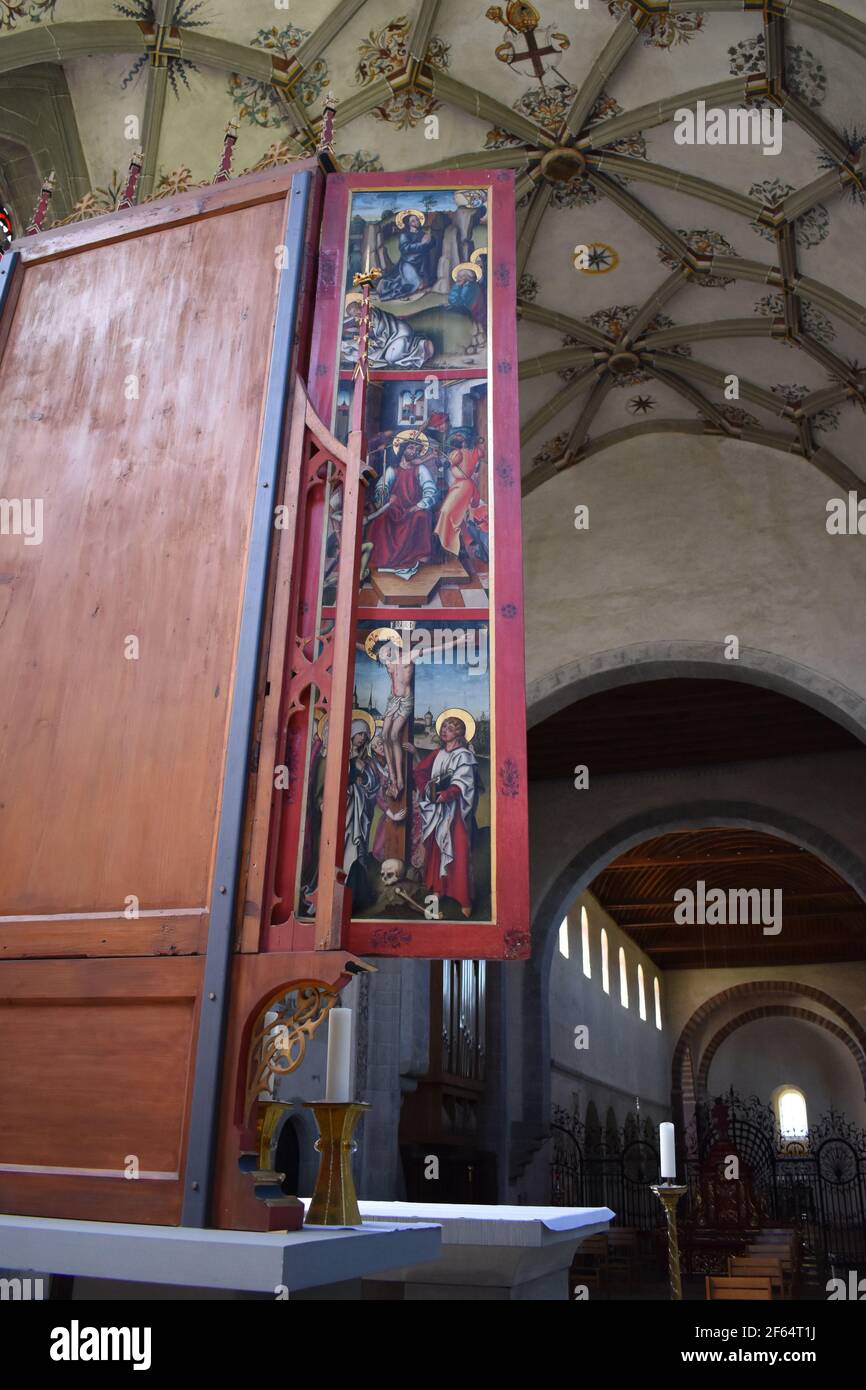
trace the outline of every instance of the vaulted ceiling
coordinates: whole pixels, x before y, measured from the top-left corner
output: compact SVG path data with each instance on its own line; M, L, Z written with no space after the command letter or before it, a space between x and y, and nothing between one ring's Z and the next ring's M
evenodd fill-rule
M616 440L671 432L734 435L810 459L844 488L866 476L860 445L866 401L866 156L866 29L856 0L619 0L553 0L489 7L474 0L242 0L0 0L0 192L21 231L48 170L56 171L55 221L100 214L116 206L132 149L145 150L139 197L163 196L211 177L219 161L225 123L239 122L235 173L313 152L328 90L337 97L336 149L346 170L512 167L519 210L521 389L524 489L531 490ZM704 100L710 109L754 106L782 112L782 150L768 157L756 144L692 145L675 143L675 112Z
M667 834L645 841L610 863L592 883L591 891L616 922L662 969L779 966L866 959L866 905L842 878L810 852L790 842L758 831L712 828ZM781 890L781 931L765 935L763 924L678 923L674 916L677 892L685 888L696 894L699 880L706 890L768 889L767 907L773 903L773 891Z

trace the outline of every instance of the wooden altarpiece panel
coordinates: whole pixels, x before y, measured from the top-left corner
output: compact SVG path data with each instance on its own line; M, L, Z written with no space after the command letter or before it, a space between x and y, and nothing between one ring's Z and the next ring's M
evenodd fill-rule
M308 429L297 433L288 468L301 481L291 500L295 573L288 605L280 717L260 755L276 773L271 805L256 808L253 845L268 822L267 872L253 878L243 948L303 950L338 941L359 955L520 958L529 954L529 920L513 175L507 171L333 176L327 180L310 363ZM337 812L326 793L334 692L339 686L345 744ZM360 501L344 481L354 475L328 462L360 441L367 464ZM332 869L348 902L337 939L323 920L322 896L334 907ZM354 557L354 599L347 607L342 577L347 553ZM373 275L367 306L354 278L363 272ZM347 678L352 696L348 720L342 713Z

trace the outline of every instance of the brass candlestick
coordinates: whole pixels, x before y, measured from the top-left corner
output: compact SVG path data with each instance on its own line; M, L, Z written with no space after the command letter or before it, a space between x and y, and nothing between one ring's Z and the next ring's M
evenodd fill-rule
M686 1185L679 1185L672 1181L665 1181L651 1187L652 1192L659 1198L665 1209L667 1226L669 1280L672 1300L682 1300L682 1294L676 1211L677 1204L687 1189Z
M351 1156L356 1147L352 1136L361 1114L371 1108L368 1103L314 1101L303 1104L314 1112L320 1135L314 1147L320 1154L320 1164L315 1188L307 1215L305 1225L349 1226L362 1224L351 1169Z

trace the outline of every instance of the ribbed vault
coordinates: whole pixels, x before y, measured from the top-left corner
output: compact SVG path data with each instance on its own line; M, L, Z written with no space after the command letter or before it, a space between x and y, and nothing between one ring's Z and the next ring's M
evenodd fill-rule
M57 216L92 215L110 208L130 150L118 133L112 169L103 134L86 115L88 92L103 103L105 125L134 105L141 119L142 198L174 190L180 157L193 181L215 166L225 119L240 119L239 166L291 158L315 149L326 89L336 95L338 146L345 167L506 167L514 170L520 218L522 431L526 491L624 437L641 439L671 431L736 436L807 458L842 487L858 485L859 439L866 396L863 234L866 227L866 119L861 95L866 64L866 27L842 0L592 0L586 13L564 0L490 8L460 0L422 0L395 8L379 0L310 0L297 15L256 0L223 14L208 0L0 0L0 73L4 73L5 133L31 156L0 183L20 226L29 215L35 177L58 171ZM783 113L784 148L780 158L740 163L714 146L697 159L672 140L675 113L702 103L719 108L759 107ZM70 72L71 101L46 95L52 110L29 145L16 77L49 64ZM575 269L569 246L588 245L597 262L588 272ZM425 117L439 118L441 152L426 139ZM116 84L116 113L105 95L109 73ZM724 393L731 373L740 379L737 398ZM555 55L529 62L530 47Z

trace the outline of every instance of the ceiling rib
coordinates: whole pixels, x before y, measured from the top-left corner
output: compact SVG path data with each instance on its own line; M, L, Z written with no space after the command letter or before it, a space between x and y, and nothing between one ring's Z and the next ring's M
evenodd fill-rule
M569 383L546 402L521 426L521 446L531 438L546 424L586 390L592 381L597 381L598 375L594 368L588 368L579 372Z
M622 349L629 347L662 308L692 277L692 270L686 265L680 263L668 277L648 298L629 321L618 345Z
M708 84L643 105L610 117L589 127L585 135L575 143L579 150L600 147L647 129L666 123L679 109L695 107L698 101L703 100L709 105L744 105L756 87L752 80L739 77Z
M600 409L614 383L609 373L595 382L588 398L568 438L562 460L555 461L558 468L569 466L567 460L578 454L586 438L590 424Z
M769 337L773 335L773 320L763 316L757 316L748 319L738 318L715 320L701 323L680 325L647 333L638 339L635 349L651 351L685 343L717 340L732 337Z
M525 271L533 244L551 196L551 186L545 182L537 186L531 196L530 202L525 214L517 240L517 275L518 281Z
M580 87L564 119L560 138L570 142L578 135L588 120L594 106L605 84L610 78L638 36L645 21L638 22L631 12L622 17Z
M571 335L592 346L602 349L609 349L612 341L600 330L593 325L557 311L548 309L518 298L518 317L527 321L537 323Z
M147 84L142 125L141 144L143 159L140 176L139 198L143 200L152 193L156 176L159 150L168 84L168 64L158 66L149 60L147 71ZM154 10L157 29L162 31L169 23L174 7L174 0L157 0Z
M651 183L725 208L751 220L756 220L763 210L762 204L754 199L697 176L678 172L664 165L610 151L604 150L587 154L587 165L601 173L609 172L638 181Z
M575 366L594 366L597 354L588 348L573 348L569 347L522 359L518 364L520 380L524 381Z
M689 383L682 380L676 373L655 367L653 376L666 385L691 403L704 418L711 420L726 434L734 435L736 432L720 410L714 405L699 391Z

